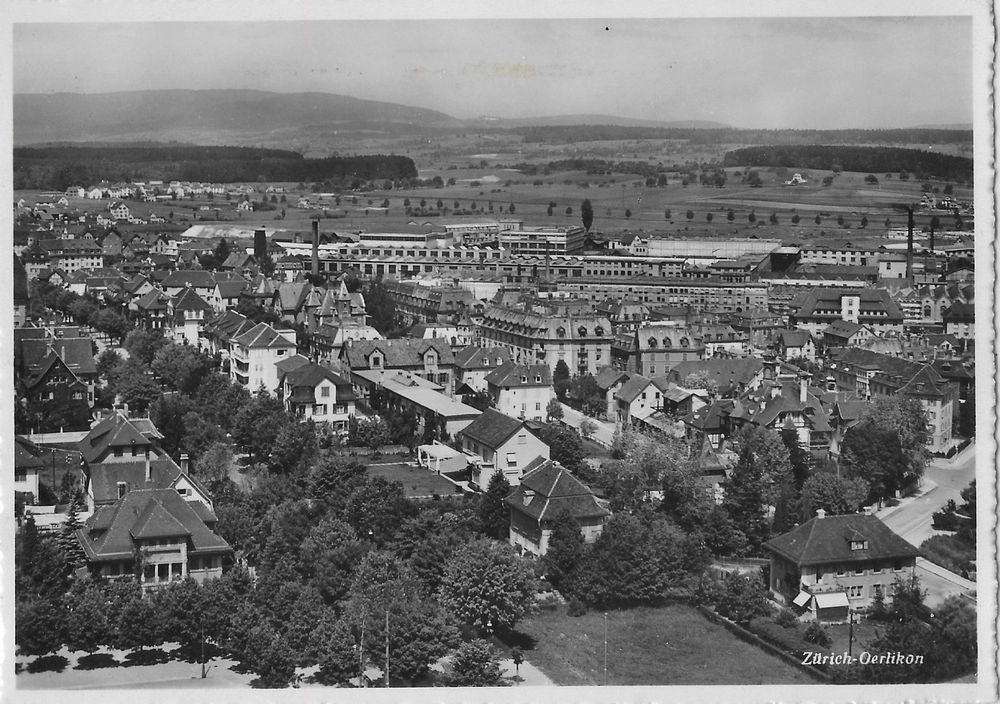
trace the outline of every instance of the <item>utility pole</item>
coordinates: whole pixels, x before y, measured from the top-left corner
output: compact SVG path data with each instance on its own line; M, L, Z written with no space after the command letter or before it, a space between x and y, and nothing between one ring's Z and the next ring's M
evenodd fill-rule
M361 628L359 654L360 662L360 669L359 678L361 687L367 687L367 679L365 675L364 638L366 614L363 611Z
M604 686L607 686L608 682L608 658L607 629L607 612L604 612Z
M849 658L852 654L853 638L853 612L849 609L848 613L849 619L849 633L848 654Z
M385 615L385 627L386 631L385 640L385 687L389 688L389 615L388 608L386 608Z

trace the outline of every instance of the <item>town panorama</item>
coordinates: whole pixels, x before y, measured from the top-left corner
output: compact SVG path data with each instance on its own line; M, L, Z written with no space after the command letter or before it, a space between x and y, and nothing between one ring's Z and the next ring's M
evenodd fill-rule
M25 690L196 685L251 688L975 683L977 666L975 269L972 131L957 129L758 131L716 126L652 127L587 124L496 127L484 122L456 127L327 134L298 149L147 142L21 146L14 148L14 444L16 688Z

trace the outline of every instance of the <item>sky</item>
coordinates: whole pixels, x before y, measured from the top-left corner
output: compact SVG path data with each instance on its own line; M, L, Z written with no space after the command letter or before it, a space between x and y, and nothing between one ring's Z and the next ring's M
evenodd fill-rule
M201 89L240 88L286 92L319 91L430 108L461 118L492 116L511 118L590 113L656 120L711 120L746 128L807 128L902 127L973 122L972 19L965 17L791 18L555 19L209 22L193 23L18 23L13 26L12 84L15 93L81 92L86 93L175 88Z

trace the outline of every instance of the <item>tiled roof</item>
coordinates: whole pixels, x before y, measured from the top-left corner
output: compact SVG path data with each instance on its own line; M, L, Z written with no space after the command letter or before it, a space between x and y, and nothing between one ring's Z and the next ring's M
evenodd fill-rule
M516 433L524 425L522 421L510 417L492 408L488 408L475 420L459 432L464 436L481 443L491 448L496 449Z
M811 337L807 331L795 330L797 331L781 331L779 335L782 346L786 348L796 348L803 347L809 343Z
M875 516L856 514L814 517L814 518L786 533L764 543L764 548L785 558L800 566L816 564L845 563L860 561L883 560L916 557L920 551L887 527ZM851 541L867 541L868 547L862 550L851 550Z
M599 369L595 377L595 381L598 387L604 390L609 389L616 384L627 379L629 374L610 366L604 366Z
M97 374L97 369L93 354L92 342L90 338L80 337L59 337L46 339L23 339L21 346L21 355L25 368L31 370L34 366L39 365L50 351L59 357L74 374L81 375Z
M348 365L352 370L369 368L369 356L378 349L384 358L383 367L390 368L423 367L425 354L432 349L438 354L438 366L448 366L454 364L454 354L446 341L441 339L420 340L404 339L392 339L390 340L356 340L344 348L347 358Z
M145 489L128 492L112 506L103 507L96 511L77 534L89 560L112 559L130 559L133 555L133 537L149 537L186 536L193 550L199 552L229 552L231 548L222 537L212 532L189 502L185 501L174 489Z
M636 398L652 383L650 379L637 374L631 376L614 395L615 399L630 403Z
M14 467L27 469L34 468L42 469L50 468L54 465L61 468L70 467L77 468L81 463L81 456L80 452L56 448L39 446L22 436L15 436L14 451Z
M257 348L295 348L296 344L286 338L269 325L265 323L259 323L251 329L233 338L232 341L242 347L250 349Z
M147 419L143 419L152 429L155 435L142 425L127 418L121 412L116 412L92 428L88 434L80 443L80 449L88 463L97 462L107 452L115 447L131 447L133 443L139 448L152 446L151 438L163 438Z
M212 273L204 270L178 270L170 273L164 280L162 284L164 288L183 288L188 286L202 288L214 288L216 281Z
M716 382L720 397L728 397L738 392L741 386L746 386L763 370L763 364L759 359L752 357L743 358L714 358L703 360L680 362L674 365L666 377L675 383L682 384L687 376L694 373L703 373Z
M589 488L574 477L556 461L546 460L539 467L528 472L521 478L519 486L505 498L505 503L513 510L526 514L537 521L551 520L564 511L578 519L608 516L610 512L600 505Z
M849 338L866 327L861 324L844 320L843 319L834 321L822 331L826 335L831 335L844 338Z
M846 291L839 288L816 288L802 292L793 299L790 305L796 318L807 318L819 315L825 316L832 315L840 316L842 296L858 296L860 315L866 315L876 311L885 313L884 318L887 322L903 318L902 311L886 289L851 289ZM837 311L829 314L825 311Z
M150 481L146 481L145 472L145 459L139 459L124 461L100 462L89 465L91 492L96 503L114 502L118 498L117 488L118 482L124 482L128 490L170 488L181 473L181 469L167 456L150 460Z
M495 368L510 360L510 352L504 348L484 348L474 345L470 345L454 353L456 366L464 370Z
M546 364L536 365L519 365L512 362L507 362L486 375L485 380L488 384L500 387L536 387L541 386L546 387L551 386L551 369Z
M244 280L235 280L231 281L217 281L216 286L221 298L234 298L238 297L240 293L248 287L248 283Z

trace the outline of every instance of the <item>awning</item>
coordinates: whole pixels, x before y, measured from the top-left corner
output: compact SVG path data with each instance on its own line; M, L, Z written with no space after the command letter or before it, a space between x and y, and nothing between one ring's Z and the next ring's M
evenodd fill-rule
M798 607L804 607L808 602L812 595L805 591L800 591L793 601L793 604Z
M849 601L846 592L831 592L829 593L821 593L815 595L817 608L822 609L844 607L849 607Z

